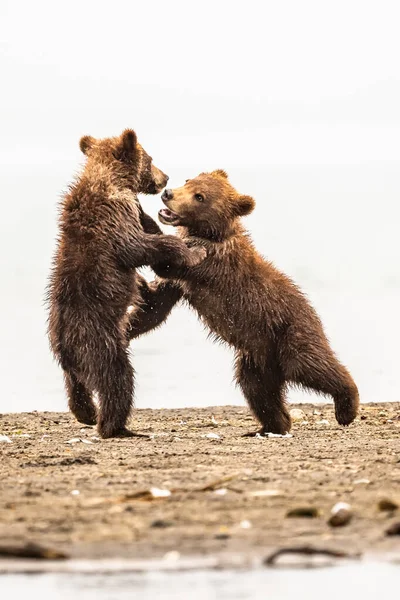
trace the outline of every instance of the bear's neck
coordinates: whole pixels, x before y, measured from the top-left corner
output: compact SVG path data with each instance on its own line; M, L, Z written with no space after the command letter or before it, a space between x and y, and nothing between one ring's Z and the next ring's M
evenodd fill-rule
M193 227L181 227L180 230L182 236L186 238L188 237L204 239L211 242L222 243L234 237L242 236L246 234L246 231L238 219L224 226L223 229L219 224L218 228L214 227L208 223L198 223Z
M133 187L127 183L120 173L116 173L105 165L99 164L90 164L92 165L87 165L83 172L78 179L75 187L84 189L85 190L90 189L94 195L111 197L117 193L122 192L129 192L136 195L137 193Z

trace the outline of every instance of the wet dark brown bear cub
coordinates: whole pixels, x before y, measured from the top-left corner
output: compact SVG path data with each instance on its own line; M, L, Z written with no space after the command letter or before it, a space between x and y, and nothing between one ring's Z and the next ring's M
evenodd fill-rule
M262 425L262 433L270 432L282 434L290 430L291 422L285 402L286 384L293 384L333 397L337 421L344 426L350 424L356 416L359 400L357 388L348 371L338 361L330 347L319 318L307 299L293 282L257 253L239 218L253 211L254 199L240 194L230 184L224 171L218 170L187 181L183 187L164 191L162 198L167 207L159 212L161 222L178 227L180 236L189 246L207 248L207 257L202 263L192 268L181 267L155 268L156 273L165 279L148 294L147 305L138 316L132 318L132 337L161 323L167 316L174 303L182 296L194 308L213 334L234 348L236 352L236 378L252 410Z
M133 371L127 355L128 341L126 331L128 306L140 302L139 285L143 287L143 281L136 276L135 269L144 265L154 266L158 263L185 266L197 264L205 254L191 251L176 236L164 236L156 223L144 213L137 199L137 193L157 194L165 187L168 177L153 165L150 157L139 144L134 131L128 129L119 137L97 140L88 136L81 139L80 146L87 159L85 168L63 199L60 208L58 248L56 252L48 291L49 313L49 336L52 349L64 372L65 384L71 410L79 421L89 424L98 423L99 432L103 438L121 435L134 435L125 428L133 400ZM99 403L98 415L93 399L93 392L98 393Z

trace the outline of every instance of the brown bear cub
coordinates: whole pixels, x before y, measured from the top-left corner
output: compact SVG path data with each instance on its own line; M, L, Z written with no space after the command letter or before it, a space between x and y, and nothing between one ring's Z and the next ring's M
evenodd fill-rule
M63 199L60 208L58 247L54 259L48 292L49 314L49 335L51 347L64 372L65 384L71 410L79 421L91 425L97 423L102 438L134 435L125 428L133 400L133 370L128 358L127 308L140 302L140 288L145 286L135 273L136 268L146 265L194 266L202 260L206 251L191 250L175 236L153 235L162 233L157 224L143 212L137 197L138 193L157 194L165 187L168 177L152 164L152 160L138 142L134 131L128 129L119 137L97 140L87 135L80 140L80 148L87 158L85 168ZM99 403L98 415L93 399L93 392L98 393Z
M236 352L236 379L252 410L262 426L261 433L284 434L290 430L291 420L285 401L286 384L298 385L333 397L337 421L344 426L350 424L356 416L359 400L357 388L348 371L338 361L330 347L319 318L307 299L296 285L256 251L248 233L240 222L240 217L247 215L253 210L255 203L251 197L239 194L230 184L224 171L218 170L211 173L204 173L189 181L181 188L164 191L162 198L167 207L159 212L161 222L178 227L180 236L189 246L206 248L207 256L203 262L192 268L181 266L155 267L156 273L165 279L147 291L147 304L138 315L132 315L130 336L133 337L158 325L167 317L173 305L181 296L197 311L201 319L216 337L233 347Z

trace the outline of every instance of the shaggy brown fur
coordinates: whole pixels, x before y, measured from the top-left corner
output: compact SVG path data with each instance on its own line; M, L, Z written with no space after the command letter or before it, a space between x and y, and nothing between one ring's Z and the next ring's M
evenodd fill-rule
M64 372L65 384L71 410L80 422L94 424L98 421L99 432L103 438L121 435L133 435L125 427L133 401L133 369L128 359L126 327L128 322L127 307L139 303L138 276L134 273L137 267L160 263L181 266L195 265L204 257L205 251L195 252L174 236L163 236L158 226L142 209L137 198L137 193L157 194L165 187L168 177L153 165L150 157L138 143L135 132L127 130L119 137L97 140L88 136L81 139L80 146L87 159L85 169L62 200L59 223L59 238L51 275L48 294L49 310L49 336L52 349ZM93 392L97 392L99 399L99 415L93 402ZM141 278L139 284L146 286Z
M168 209L160 210L160 221L179 227L180 237L190 246L207 248L207 258L195 268L155 268L157 275L174 281L163 281L148 288L145 307L131 318L131 338L160 324L181 296L194 308L215 337L232 346L236 352L236 378L252 410L262 425L261 432L284 433L290 431L291 421L285 402L285 391L288 383L333 396L337 421L344 426L350 424L356 416L359 401L357 388L346 368L339 363L330 347L319 318L303 294L293 282L257 253L248 234L240 223L240 217L248 214L254 209L254 199L241 195L229 184L225 171L217 170L210 174L202 174L186 183L182 188L164 191L162 198Z

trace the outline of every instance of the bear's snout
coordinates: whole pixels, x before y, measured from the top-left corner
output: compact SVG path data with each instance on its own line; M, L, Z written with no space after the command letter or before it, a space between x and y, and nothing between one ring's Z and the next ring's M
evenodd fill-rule
M163 201L173 200L173 191L170 189L165 189L161 197Z

